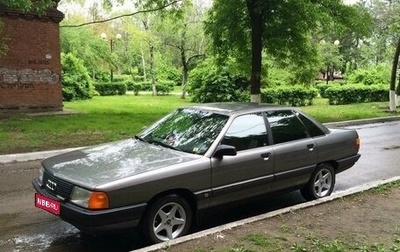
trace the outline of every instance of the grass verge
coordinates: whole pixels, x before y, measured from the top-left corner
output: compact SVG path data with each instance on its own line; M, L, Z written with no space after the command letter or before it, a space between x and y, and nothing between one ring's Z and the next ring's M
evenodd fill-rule
M141 131L141 129L177 107L190 104L189 100L180 99L179 95L160 96L142 95L137 96L126 95L124 96L94 97L92 100L69 102L64 102L64 108L78 112L77 114L63 115L45 115L41 116L23 115L0 119L0 154L6 154L57 149L92 145L124 138L131 136ZM301 108L322 122L332 122L366 118L383 117L396 114L387 112L387 103L372 103L337 106L329 106L325 99L316 99L315 105Z

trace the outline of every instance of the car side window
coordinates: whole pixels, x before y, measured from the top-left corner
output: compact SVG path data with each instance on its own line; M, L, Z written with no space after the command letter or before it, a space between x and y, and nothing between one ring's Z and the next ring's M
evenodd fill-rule
M262 114L250 114L246 115L243 115L236 118L234 120L227 131L221 143L224 144L235 146L237 151L245 150L264 146L268 145L268 141L267 132L264 119Z
M276 144L296 140L306 138L308 137L307 131L305 127L296 115L290 110L285 110L283 111L271 111L266 113L271 128L274 144Z

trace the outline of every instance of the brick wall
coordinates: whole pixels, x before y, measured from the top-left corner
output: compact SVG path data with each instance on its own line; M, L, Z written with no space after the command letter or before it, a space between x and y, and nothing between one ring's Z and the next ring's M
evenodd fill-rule
M32 14L24 14L0 6L0 18L4 25L3 29L0 36L6 38L8 49L6 56L0 56L0 113L12 113L54 111L62 110L62 89L60 77L61 73L60 52L59 29L59 22L63 19L63 14L54 8L48 10L45 15L40 16Z

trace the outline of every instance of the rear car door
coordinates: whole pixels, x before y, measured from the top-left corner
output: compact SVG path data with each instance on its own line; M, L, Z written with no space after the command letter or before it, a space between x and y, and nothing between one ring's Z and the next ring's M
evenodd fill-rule
M280 110L266 112L273 140L274 164L274 170L275 180L272 186L271 190L276 191L284 189L292 188L306 184L308 181L312 172L317 165L318 151L315 141L309 134L305 126L299 119L295 111L289 110Z
M214 157L211 159L212 165L212 185L213 197L210 202L211 206L247 198L253 196L266 193L269 191L273 178L273 151L272 147L268 145L268 135L265 123L265 116L261 113L242 115L235 118L228 129L221 143L227 145L235 146L237 151L237 156L225 156L221 158Z

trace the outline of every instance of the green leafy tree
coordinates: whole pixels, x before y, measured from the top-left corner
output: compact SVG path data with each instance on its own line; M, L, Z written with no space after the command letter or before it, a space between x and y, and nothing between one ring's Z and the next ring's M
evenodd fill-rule
M92 98L93 94L95 93L92 82L87 69L85 67L82 60L79 59L71 53L66 54L62 53L61 55L62 73L62 85L63 97L65 101L78 100L88 99Z
M159 35L163 42L165 44L173 49L175 54L179 56L177 59L180 63L181 73L181 81L182 91L181 98L186 98L186 86L189 76L189 71L196 65L197 61L205 56L206 42L203 31L202 22L204 15L205 8L200 5L200 3L194 1L193 3L185 2L186 5L182 7L183 13L179 17L173 16L169 16L164 18L158 30Z
M262 52L266 51L270 56L280 60L289 59L298 65L316 58L317 52L312 40L312 32L319 30L327 30L335 22L341 23L350 17L346 16L348 7L342 4L341 0L299 0L277 1L251 0L216 0L212 6L206 26L206 31L212 38L215 51L219 56L225 57L229 54L240 57L251 66L251 101L260 102L260 96L262 61Z
M81 20L76 17L71 17L62 22L60 31L61 51L66 54L71 53L78 56L82 60L84 65L89 71L93 79L99 79L103 72L111 66L114 66L117 62L110 53L110 48L107 41L101 39L99 31L86 26L87 27L70 28L62 26L77 22Z

